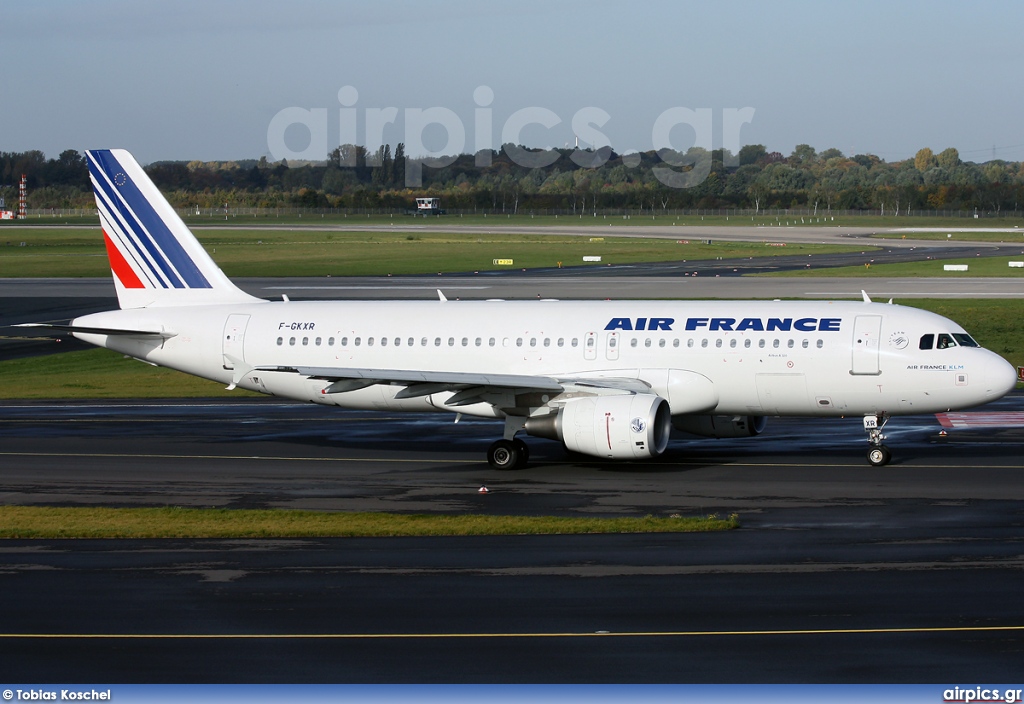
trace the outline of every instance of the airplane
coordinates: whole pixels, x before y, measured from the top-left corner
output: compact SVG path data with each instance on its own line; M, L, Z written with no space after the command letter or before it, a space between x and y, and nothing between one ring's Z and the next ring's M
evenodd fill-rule
M768 416L836 417L861 416L868 439L867 462L882 467L892 458L882 430L890 416L958 410L998 399L1017 386L1015 369L997 354L981 347L961 326L941 316L910 307L872 302L865 292L862 301L666 300L590 301L451 301L440 290L436 301L267 301L241 291L218 267L130 153L124 150L93 150L86 154L120 309L81 316L64 325L26 324L72 332L77 339L147 362L252 391L325 405L356 409L460 414L505 420L503 436L488 447L487 460L494 469L517 469L527 465L530 450L519 434L560 441L567 450L589 457L634 460L658 457L666 451L672 431L712 438L751 437L763 432Z

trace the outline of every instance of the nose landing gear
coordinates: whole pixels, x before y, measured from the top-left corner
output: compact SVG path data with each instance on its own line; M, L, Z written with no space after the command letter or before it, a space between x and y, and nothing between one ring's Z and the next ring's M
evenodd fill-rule
M891 459L891 451L882 443L885 438L882 429L888 420L884 413L868 414L864 416L864 428L868 434L868 441L871 446L867 453L868 462L873 466L879 467L888 464Z

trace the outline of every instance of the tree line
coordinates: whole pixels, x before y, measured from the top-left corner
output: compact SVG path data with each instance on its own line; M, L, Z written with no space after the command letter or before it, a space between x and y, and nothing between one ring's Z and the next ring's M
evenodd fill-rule
M447 211L508 213L545 212L587 213L612 208L654 213L672 210L737 208L754 210L799 208L826 215L835 210L862 210L897 216L932 210L969 210L995 214L1018 213L1024 205L1024 162L997 160L980 163L962 161L956 149L920 149L912 159L888 162L872 154L846 155L836 148L819 152L807 144L798 145L788 157L758 144L743 146L736 155L724 150L691 149L684 154L664 150L621 155L608 148L589 152L568 149L539 152L507 144L501 150L443 158L439 167L407 157L403 144L385 145L372 152L360 146L342 145L317 163L272 162L266 158L221 162L155 162L145 170L174 205L182 208L287 207L411 210L416 196L440 196ZM68 149L52 160L39 151L0 153L0 194L12 208L21 174L28 176L30 209L92 207L92 196L84 154ZM692 172L691 188L667 186L665 174ZM408 170L414 165L422 174L422 186L407 187ZM545 166L523 165L525 155L544 156Z

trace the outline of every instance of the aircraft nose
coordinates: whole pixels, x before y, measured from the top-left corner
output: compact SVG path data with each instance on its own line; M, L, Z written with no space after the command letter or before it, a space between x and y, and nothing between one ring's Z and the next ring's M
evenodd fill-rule
M1000 398L1016 388L1017 382L1017 373L1014 367L1001 357L993 353L992 358L984 367L983 378L985 395L991 400Z

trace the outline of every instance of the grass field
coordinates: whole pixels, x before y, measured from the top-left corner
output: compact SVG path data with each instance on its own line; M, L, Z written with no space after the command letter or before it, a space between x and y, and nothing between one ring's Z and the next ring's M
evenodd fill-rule
M0 539L121 538L175 538L204 539L351 537L538 535L706 532L728 530L739 526L737 515L721 518L714 515L699 517L666 516L622 517L609 518L593 517L520 516L317 512L293 510L202 509L180 508L132 508L0 506Z
M1019 262L1024 261L1024 246L1015 255L998 257L978 257L958 259L945 259L914 262L883 264L872 264L867 260L866 265L843 267L817 268L779 272L760 273L756 276L817 277L853 277L910 278L935 277L951 279L973 277L996 277L1024 279L1024 268L1011 268L1008 263L1012 261ZM966 271L944 271L944 265L966 265L970 268ZM870 252L864 258L870 261Z
M602 261L587 266L601 266L644 262L789 255L864 251L864 246L814 245L789 244L785 247L769 247L762 243L702 243L700 238L679 240L620 238L533 235L400 232L327 232L306 230L234 229L197 231L198 238L229 277L292 276L357 276L446 273L508 269L508 265L494 265L494 259L511 259L516 269L584 265L583 256L602 256ZM0 231L0 277L109 277L109 268L99 227L79 230L40 228Z
M128 398L177 398L260 397L257 393L238 389L228 392L224 385L165 368L152 366L105 349L93 348L84 350L11 360L0 362L0 398L15 399L105 399Z
M154 367L101 348L0 362L0 398L12 399L175 398L259 397L256 393L240 390L226 391L223 385L162 368ZM932 311L960 323L984 346L1003 356L1014 365L1024 366L1024 328L1019 324L1024 316L1024 301L1011 299L974 300L909 299L895 302Z
M425 224L481 225L564 226L606 227L610 224L637 226L721 226L792 226L877 228L930 227L973 228L1013 227L1018 224L1024 230L1024 217L974 218L967 212L964 217L846 215L748 214L721 215L717 214L691 215L655 214L613 215L594 214L562 215L534 215L527 212L516 214L456 214L426 218L396 215L324 213L290 214L281 215L271 212L260 215L186 215L184 221L191 226L214 225L229 225L246 226L253 223L263 226L362 224L393 224L399 227ZM68 217L31 217L25 221L0 223L0 234L4 227L15 224L35 226L60 225L94 225L97 221L96 215Z
M1020 232L953 232L951 229L965 227L962 225L952 225L949 232L878 233L872 236L877 239L907 239L958 242L994 242L1020 246L1024 247L1024 226L1016 227ZM1015 227L1011 223L993 225L990 220L988 226L999 229Z

